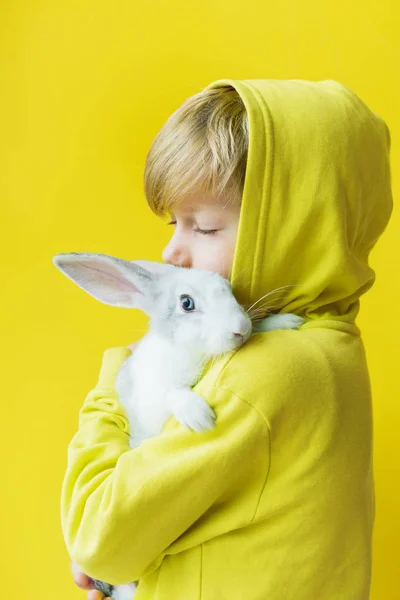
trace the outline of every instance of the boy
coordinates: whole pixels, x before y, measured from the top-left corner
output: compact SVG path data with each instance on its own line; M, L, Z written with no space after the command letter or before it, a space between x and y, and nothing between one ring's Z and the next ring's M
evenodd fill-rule
M117 584L140 580L134 600L254 600L368 600L370 588L373 526L375 513L372 445L373 427L370 382L363 343L355 319L359 310L359 298L374 284L375 274L368 264L368 255L386 227L392 211L389 158L390 138L386 124L346 87L334 81L270 80L216 80L174 113L156 137L146 161L145 188L148 202L157 215L170 217L176 231L162 256L166 263L212 270L230 278L234 295L246 309L255 304L261 317L272 311L298 314L308 321L298 330L279 330L254 335L237 352L216 362L194 389L207 400L216 413L216 428L199 434L185 430L172 416L161 434L129 450L123 412L114 389L115 373L133 348L114 347L105 351L98 383L81 408L79 430L71 442L62 493L62 526L69 554L91 577Z

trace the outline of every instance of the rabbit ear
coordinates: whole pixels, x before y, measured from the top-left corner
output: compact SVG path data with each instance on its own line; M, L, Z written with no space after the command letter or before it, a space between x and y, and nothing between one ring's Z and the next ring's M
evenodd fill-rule
M130 262L133 264L136 264L140 266L154 274L163 275L177 269L176 266L164 263L154 262L146 260L135 260Z
M98 300L108 305L129 308L138 308L149 314L151 310L155 283L158 278L156 274L150 272L134 261L129 261L103 254L89 253L62 253L53 257L53 262L57 268L76 284Z

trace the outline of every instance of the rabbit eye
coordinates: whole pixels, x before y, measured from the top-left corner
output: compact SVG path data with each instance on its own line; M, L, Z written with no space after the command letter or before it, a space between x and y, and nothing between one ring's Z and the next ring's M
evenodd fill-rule
M193 299L188 295L181 295L180 299L180 303L182 308L185 312L189 312L194 310L195 308L195 304Z

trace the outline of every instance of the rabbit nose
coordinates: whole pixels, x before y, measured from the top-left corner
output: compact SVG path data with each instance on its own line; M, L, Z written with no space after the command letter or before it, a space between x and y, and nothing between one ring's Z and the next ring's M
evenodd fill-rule
M235 332L233 334L234 336L242 339L244 338L244 334Z
M247 327L245 328L240 328L239 331L233 333L234 337L241 341L247 336L250 332L251 327Z

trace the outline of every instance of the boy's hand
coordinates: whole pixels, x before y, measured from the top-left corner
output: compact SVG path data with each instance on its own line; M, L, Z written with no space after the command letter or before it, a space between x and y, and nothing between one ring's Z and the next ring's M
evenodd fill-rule
M110 597L104 597L100 591L96 590L91 590L93 591L89 591L87 596L88 600L112 600L112 598Z
M133 343L129 345L125 346L128 348L133 352L138 342L134 342L136 343Z
M94 588L93 582L90 577L83 573L78 573L74 575L74 581L81 589L88 590L87 599L90 600L113 600L108 597L105 598L102 593Z

